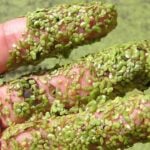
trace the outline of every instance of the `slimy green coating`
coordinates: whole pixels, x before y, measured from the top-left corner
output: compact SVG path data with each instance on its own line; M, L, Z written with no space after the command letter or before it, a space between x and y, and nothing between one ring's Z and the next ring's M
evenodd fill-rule
M92 113L95 109L96 103L103 100L104 101L111 99L113 99L117 96L123 96L126 92L130 91L135 88L142 90L147 88L147 84L150 80L149 75L150 69L149 65L150 63L149 59L150 55L150 45L149 41L144 41L140 42L137 42L111 48L101 51L98 53L89 55L78 62L69 65L63 68L61 68L51 73L46 73L43 75L38 75L27 77L22 78L9 83L6 86L8 91L6 95L13 96L15 91L16 98L10 100L3 98L1 109L1 117L6 116L3 118L9 122L18 123L18 120L22 119L25 120L29 118L32 114L42 112L49 111L53 114L58 115L62 115L70 113L75 113L80 112L81 109L85 110L85 105L87 105ZM12 120L11 115L10 115L13 111L17 119L17 120ZM55 85L56 86L52 85L52 80L56 81ZM10 110L8 104L14 107ZM83 80L87 85L88 86L83 86ZM62 91L60 87L66 90ZM8 108L6 115L6 108ZM79 92L84 92L84 96L82 93ZM4 103L8 100L7 104ZM19 99L18 101L15 99ZM69 83L66 85L64 84Z
M57 117L52 118L44 116L41 120L36 120L36 119L31 122L27 122L24 124L19 124L15 126L12 126L4 131L1 140L2 145L0 150L14 150L18 149L29 150L49 150L62 149L69 150L71 149L76 150L80 149L82 150L103 149L107 150L121 148L125 148L130 146L137 142L148 142L150 139L150 94L145 94L142 92L136 90L129 93L123 98L117 96L114 100L104 103L99 103L96 112L92 113L87 112L83 112L76 114Z
M149 72L148 64L150 64L147 60L149 59L150 55L150 45L149 41L144 41L140 42L137 42L126 44L120 46L109 48L98 53L89 55L77 62L64 67L57 70L51 73L47 73L43 75L35 77L36 81L40 81L48 86L50 90L50 94L56 99L60 100L65 104L69 106L76 105L80 100L80 104L85 103L92 100L97 98L99 96L104 96L108 97L108 99L116 97L118 95L124 95L128 91L133 90L131 89L138 88L143 89L148 82L150 80L148 76ZM64 84L63 79L59 79L59 77L63 77L69 79L70 83L67 87L67 91L63 92L59 89L51 85L50 81L56 77L58 78L57 84L61 85L65 87L65 82ZM86 78L84 82L90 83L90 87L83 87L81 81L82 78ZM12 87L10 90L15 88L16 86L20 84L20 80L16 80L16 82L12 83ZM32 76L31 77L23 78L25 84L30 85L28 81ZM86 91L88 93L84 96L79 94L78 90L82 91ZM22 94L24 88L19 88L16 90L20 90ZM40 87L36 86L35 91L40 90ZM73 71L78 67L79 72ZM85 73L89 71L90 76ZM69 93L76 93L73 95ZM35 97L37 95L31 94ZM33 91L32 93L37 93ZM36 83L33 84L36 85Z
M17 66L29 64L33 64L37 63L43 59L47 57L56 56L60 54L68 55L70 50L74 47L91 42L95 40L98 40L103 37L107 35L111 30L115 28L117 15L116 11L113 5L99 2L94 2L86 4L68 5L62 5L58 6L48 9L39 9L32 13L28 13L26 17L27 21L27 31L23 34L22 39L19 40L17 44L12 46L14 47L10 51L10 55L9 60L7 65L8 69L12 69L17 67Z

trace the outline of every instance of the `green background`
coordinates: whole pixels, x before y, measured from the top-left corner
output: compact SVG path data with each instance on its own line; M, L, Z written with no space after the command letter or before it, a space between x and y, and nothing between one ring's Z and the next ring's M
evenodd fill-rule
M112 31L107 37L103 38L100 42L96 42L92 44L79 47L73 50L69 58L67 59L54 59L56 58L51 59L47 59L43 61L43 62L36 66L21 67L15 71L8 73L3 76L1 76L0 80L1 82L10 80L32 72L36 72L40 70L50 69L54 67L57 63L61 65L77 59L89 53L95 52L100 50L103 48L109 47L115 44L118 44L136 40L136 41L146 39L150 39L150 0L102 0L107 2L111 2L115 4L118 11L118 25L115 30ZM36 9L36 8L49 7L62 3L75 3L93 1L91 0L0 0L0 22L3 22L10 19L17 17L24 16L28 11L32 11ZM150 144L136 144L129 150L149 150L150 148Z

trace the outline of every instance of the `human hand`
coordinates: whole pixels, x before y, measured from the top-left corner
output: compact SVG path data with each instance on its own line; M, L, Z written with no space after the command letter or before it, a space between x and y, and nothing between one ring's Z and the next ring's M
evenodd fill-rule
M34 12L30 13L24 18L17 19L3 24L0 27L0 44L1 48L0 55L0 74L5 72L16 68L21 65L33 64L37 63L46 57L56 56L59 54L68 55L71 48L91 42L100 39L105 36L112 30L116 27L117 21L117 14L115 9L113 5L104 4L100 2L96 2L94 3L78 5L65 5L57 6L51 9L41 9Z
M2 72L6 71L6 64L8 63L9 55L9 50L11 50L13 46L13 44L17 43L20 38L21 38L23 32L24 33L26 29L26 19L24 18L17 18L19 19L15 19L2 24L0 24L0 49L1 47L0 54L0 73L4 73Z
M65 67L51 73L46 73L42 75L31 75L6 84L0 87L1 113L1 126L4 130L7 126L11 126L2 133L1 143L2 141L2 150L6 150L15 147L28 149L33 146L36 150L38 145L40 149L59 148L72 148L76 146L80 148L100 147L105 148L118 148L125 147L136 142L145 140L147 141L149 137L149 116L147 115L150 110L149 99L149 95L138 92L133 96L127 96L123 98L117 98L118 96L122 96L135 88L142 90L146 89L146 84L149 78L145 78L149 69L149 65L148 61L149 55L149 49L150 45L148 41L143 41L108 49L97 54L90 55L77 62ZM52 131L57 127L63 130L58 131ZM81 121L78 127L76 126L80 117ZM72 127L74 128L71 131L76 134L70 134L70 129ZM67 133L67 137L59 136L63 134ZM81 140L85 133L86 139ZM21 32L25 29L22 25ZM42 118L41 113L46 114ZM86 120L87 116L89 116L89 120ZM103 133L99 132L102 128ZM43 143L37 143L42 140ZM21 39L19 35L17 39ZM138 75L138 80L135 79ZM69 133L69 140L67 138ZM30 118L29 122L26 121ZM19 124L14 126L15 123ZM137 100L135 105L135 99ZM11 133L15 130L15 133ZM118 134L122 134L119 137ZM67 126L69 129L66 130ZM37 137L36 139L33 135Z

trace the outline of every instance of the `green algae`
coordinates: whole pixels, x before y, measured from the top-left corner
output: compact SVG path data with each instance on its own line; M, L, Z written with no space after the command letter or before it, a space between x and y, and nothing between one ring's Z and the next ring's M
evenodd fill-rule
M38 72L42 70L45 70L54 68L56 64L60 64L61 65L65 64L69 62L73 59L75 60L82 56L84 56L91 52L91 47L94 53L96 51L101 49L118 43L122 43L130 41L137 40L149 39L150 31L150 14L149 12L150 8L150 4L149 0L125 0L127 1L121 0L102 0L105 1L114 3L117 5L118 13L119 11L118 18L118 27L104 39L100 42L97 42L90 45L84 46L82 48L74 49L70 57L70 59L57 59L47 59L37 66L23 67L20 68L16 71L10 72L12 73L7 74L1 78L0 82L11 80L19 77L23 75L28 74L32 72ZM28 11L32 11L39 7L40 8L44 8L55 5L56 4L65 3L80 2L82 1L87 2L92 0L54 0L49 0L45 1L41 0L14 0L8 1L4 0L0 0L1 5L0 6L0 21L2 22L13 18L16 17L25 15ZM149 148L150 144L137 144L132 148L130 149L134 150L149 150Z
M58 55L62 55L66 58L70 53L71 49L78 46L98 40L105 36L112 30L116 27L117 23L117 14L114 5L107 4L99 2L92 2L94 3L71 5L66 5L68 4L61 5L47 9L38 9L35 11L26 15L27 25L26 24L27 31L22 35L23 39L20 39L17 43L13 45L12 49L10 49L9 56L7 64L7 69L8 71L16 68L17 66L33 64L37 64L45 58L50 57L57 57ZM23 54L22 52L23 49Z
M25 149L24 145L30 145L31 149L35 150L40 148L45 150L49 147L51 149L57 149L58 147L66 150L73 149L79 149L84 150L92 149L88 147L92 145L101 149L110 149L114 150L121 147L123 148L128 147L136 141L142 141L144 142L149 141L149 121L150 117L148 113L150 110L149 106L144 105L149 104L150 100L150 95L139 91L135 90L123 97L117 97L113 100L105 103L106 104L99 103L96 112L92 113L87 111L76 114L59 117L47 118L43 117L40 121L35 119L33 122L27 122L23 124L18 125L7 128L3 134L2 139L5 140L6 144L14 146L21 147ZM15 139L15 135L20 135L24 132L22 131L29 132L32 138L26 139L21 141L21 146ZM137 117L133 117L133 112L138 110L138 117ZM117 136L116 133L121 133ZM138 126L137 123L137 119L138 118Z
M35 113L44 113L50 110L51 115L63 115L72 113L79 112L86 109L91 112L96 109L96 103L105 101L111 99L113 99L117 96L124 96L126 92L133 90L135 88L142 90L147 89L147 84L150 80L149 75L150 65L149 61L150 51L150 42L145 40L140 42L124 44L120 46L113 47L103 50L98 53L89 55L83 58L79 61L69 65L61 68L50 73L46 73L40 76L27 76L17 80L12 81L7 84L7 91L8 97L12 95L14 91L21 102L12 102L13 100L12 98L9 102L8 99L4 99L10 104L12 104L13 108L11 111L15 113L16 118L25 119L25 120ZM56 77L61 76L72 81L68 84L66 84L66 89L62 95L62 91L51 84L50 80ZM2 116L4 115L8 116L9 123L13 119L9 116L9 110L7 106L6 107L0 106L2 107L1 112ZM90 87L82 87L82 82L79 81L84 77L87 84L89 81ZM65 84L62 79L59 79L57 84L65 86ZM77 75L76 72L72 72L74 68L79 68L80 71ZM87 93L82 96L78 91L80 90ZM48 91L40 85L40 84L45 85ZM86 77L87 70L91 75ZM94 98L97 101L93 101ZM88 104L86 108L84 107ZM71 107L74 107L70 110L70 109Z
M110 2L115 3L118 11L118 24L117 28L104 39L100 42L98 42L75 49L72 52L69 59L57 59L47 59L45 60L40 64L36 66L24 67L19 68L17 71L14 71L8 74L6 74L6 77L2 76L1 81L2 82L3 80L7 81L12 79L17 78L22 75L28 74L31 72L37 72L40 70L52 69L56 64L58 64L62 65L68 63L68 61L75 60L82 56L84 56L91 52L91 48L93 52L97 52L96 51L113 45L118 43L124 43L130 41L137 40L149 39L150 32L149 27L150 27L149 16L150 18L149 11L150 7L149 2L148 0L129 0L125 1L121 0L108 0L105 2ZM0 7L1 7L0 12L0 18L1 22L15 17L18 17L18 13L21 16L26 14L27 12L32 11L38 8L44 8L42 7L49 8L47 7L52 6L62 3L60 4L67 3L72 3L74 2L78 4L79 0L75 0L71 1L67 0L59 0L51 1L53 0L45 1L39 0L35 1L31 0L24 0L20 1L16 0L11 0L13 1L2 1ZM80 0L80 2L86 1L87 3L87 0ZM23 8L26 7L26 9ZM49 64L51 65L46 65Z

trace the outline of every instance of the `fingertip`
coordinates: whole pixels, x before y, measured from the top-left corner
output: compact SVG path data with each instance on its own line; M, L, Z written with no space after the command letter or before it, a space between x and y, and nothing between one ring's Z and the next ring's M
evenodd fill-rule
M8 21L3 24L3 29L5 33L5 36L13 35L17 37L17 36L22 34L26 29L26 18L22 17L23 18L18 18Z
M18 19L11 20L6 22L2 24L0 24L0 73L2 73L6 71L8 69L6 68L9 57L9 52L11 49L14 43L15 45L25 31L26 29L26 18L16 18Z

